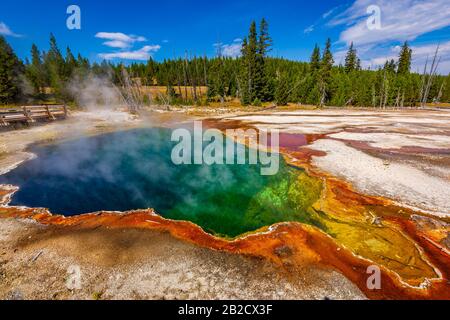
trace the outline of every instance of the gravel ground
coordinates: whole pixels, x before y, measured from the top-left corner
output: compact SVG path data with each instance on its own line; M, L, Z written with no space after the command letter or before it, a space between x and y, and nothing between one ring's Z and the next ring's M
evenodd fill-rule
M42 226L34 222L26 220L0 219L0 299L255 299L361 299L365 298L358 288L337 272L310 266L287 273L276 266L257 258L231 254L198 247L178 240L168 234L150 230L118 229L101 229L79 231L55 227ZM77 279L81 279L79 288L72 288L78 284ZM80 278L75 277L77 269L80 271Z

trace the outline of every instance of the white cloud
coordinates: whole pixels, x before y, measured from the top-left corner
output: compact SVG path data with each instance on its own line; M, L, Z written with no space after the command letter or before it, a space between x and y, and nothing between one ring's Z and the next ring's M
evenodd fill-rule
M148 45L150 46L145 46L142 48L138 50L132 51L123 51L111 53L103 53L99 54L99 57L106 60L120 59L129 60L140 60L145 61L151 58L154 53L158 52L161 48L161 46L157 45Z
M118 32L114 33L102 32L96 33L96 37L102 39L115 40L127 42L146 41L146 37L131 35L127 35L123 33Z
M308 34L314 31L315 26L313 25L310 26L305 29L304 30L304 34Z
M419 36L433 31L438 30L450 25L450 1L445 0L356 0L348 9L334 17L328 24L332 26L345 25L346 29L340 34L340 41L349 44L353 42L357 45L375 45L383 42L413 40ZM372 5L376 5L380 7L381 11L381 29L370 30L367 26L367 8Z
M123 33L118 32L114 33L104 32L100 32L95 35L96 38L108 40L109 41L104 42L103 44L110 47L123 49L132 47L133 44L137 42L144 42L148 40L145 37L132 35L127 35Z
M222 54L227 57L238 57L241 55L242 45L243 44L232 44L230 45L224 45L223 48Z
M329 20L334 16L336 12L339 12L340 8L341 8L345 5L340 5L335 7L334 7L322 14L320 18L314 23L309 26L303 30L303 33L307 35L316 30L317 27L320 27L325 24L325 21Z
M112 40L110 41L104 42L103 44L109 47L115 48L119 48L123 49L128 48L132 45L129 43L118 40Z
M393 46L386 49L376 49L366 52L361 56L365 57L362 61L362 67L367 68L376 69L383 66L387 60L393 59L397 62L401 48L400 46ZM423 45L416 45L410 47L413 51L411 71L422 73L427 59L429 59L428 68L430 68L431 61L436 51L437 44L425 44ZM444 75L450 73L450 41L440 44L438 56L441 60L437 72ZM336 53L335 56L345 57L346 51L343 50Z
M107 40L103 45L113 48L120 49L120 51L113 52L109 53L100 53L98 56L103 59L110 60L116 59L133 60L140 60L144 61L150 59L154 53L158 52L162 47L159 45L147 45L141 48L142 49L132 50L132 49L135 44L141 42L145 42L148 40L142 36L133 35L129 35L119 32L112 33L106 32L100 32L95 35L96 38Z
M325 19L329 17L329 16L333 14L333 12L338 8L334 8L326 12L322 15L322 18Z
M229 44L218 43L214 44L214 45L220 53L222 56L235 58L240 56L241 55L242 45L242 39L238 38L233 40L233 43Z
M0 35L10 36L15 37L21 37L21 35L14 33L5 23L1 22L0 23Z

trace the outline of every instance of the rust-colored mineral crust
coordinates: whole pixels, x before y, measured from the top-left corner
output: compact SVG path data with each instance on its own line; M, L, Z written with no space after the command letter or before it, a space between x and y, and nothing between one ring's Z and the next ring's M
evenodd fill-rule
M356 256L350 251L339 245L330 237L313 227L296 223L282 223L234 240L229 240L218 238L206 233L199 227L189 222L167 220L157 215L151 210L135 211L121 214L108 212L68 217L53 215L43 209L32 209L8 208L2 207L0 211L1 218L30 218L46 225L54 225L66 228L86 229L99 228L132 228L149 229L169 232L175 237L203 247L235 253L264 258L286 269L295 277L295 270L306 266L310 264L337 269L353 282L371 299L450 299L450 292L448 282L448 273L449 257L438 248L418 235L417 239L432 258L433 263L438 267L443 276L442 280L431 282L427 288L417 288L406 285L400 281L397 275L385 268L381 268L382 278L382 290L369 290L366 285L367 277L367 268L374 263ZM404 228L411 233L415 231L413 225L405 223Z

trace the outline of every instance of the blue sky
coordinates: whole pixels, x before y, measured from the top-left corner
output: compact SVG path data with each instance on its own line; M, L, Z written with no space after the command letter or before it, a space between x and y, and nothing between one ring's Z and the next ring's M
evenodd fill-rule
M183 55L186 50L193 55L215 55L217 43L221 43L223 53L232 56L239 53L240 40L246 35L250 22L264 17L270 22L270 32L274 41L272 55L298 60L308 60L315 43L323 44L328 36L332 39L336 63L342 62L347 45L353 40L365 66L374 68L389 58L397 56L401 41L409 40L415 51L413 69L421 69L427 57L433 53L438 42L441 46L441 73L450 73L450 0L352 0L348 1L336 0L323 1L283 0L275 1L245 0L214 1L196 0L148 1L141 0L115 1L98 0L44 1L17 0L0 2L0 34L5 35L21 58L27 57L32 43L36 43L40 49L48 49L48 33L54 32L61 49L69 45L75 53L79 52L94 61L105 59L130 62L144 60L151 56L158 60ZM68 5L78 5L81 10L81 30L69 30L66 26ZM370 31L367 25L367 7L375 4L381 9L380 29Z

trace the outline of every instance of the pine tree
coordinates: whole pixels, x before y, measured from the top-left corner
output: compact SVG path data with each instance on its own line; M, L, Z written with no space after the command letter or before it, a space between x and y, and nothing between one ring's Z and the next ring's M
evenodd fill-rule
M255 90L255 77L257 68L258 50L258 39L256 27L256 23L253 21L251 24L248 37L244 39L242 49L242 57L241 92L241 101L243 105L247 105L253 102L257 97Z
M60 77L63 76L64 63L65 63L64 59L58 47L57 42L55 37L52 33L50 36L50 49L47 54L47 63L48 63L50 67L55 69L56 75Z
M248 43L247 38L244 38L243 41L241 51L241 58L240 60L241 64L240 68L239 68L241 72L239 75L239 94L241 102L242 105L246 105L250 104L251 100L249 94L248 86L249 76L248 55L247 50L248 52Z
M269 34L269 29L268 31L269 26L268 22L263 18L261 21L260 26L260 31L258 50L259 55L265 58L270 51L272 50L273 42Z
M383 69L390 73L395 73L397 68L397 65L394 59L391 59L386 61Z
M64 60L59 49L57 45L56 40L53 34L50 34L50 48L48 52L44 56L44 62L45 72L47 73L48 81L49 86L52 88L55 95L59 96L62 89L61 82L61 77L63 73L64 64Z
M289 100L289 78L288 74L284 72L280 74L278 78L276 83L275 98L277 105L282 106L287 104Z
M356 51L354 48L354 46L353 41L347 53L345 60L345 72L348 73L349 73L357 69L358 67L358 59Z
M256 23L252 22L249 32L248 41L247 59L248 61L248 75L249 79L248 80L249 96L252 102L257 98L257 94L255 89L256 85L256 78L258 59L258 39L256 27Z
M69 79L71 77L78 66L77 61L72 53L70 48L68 47L67 46L66 53L66 57L64 67L64 75L65 79Z
M400 52L399 57L398 68L397 73L402 75L409 74L411 66L412 52L412 51L409 47L407 42L405 42Z
M20 94L20 77L22 73L22 65L18 58L12 49L3 36L0 36L0 104L7 104L12 103L18 101Z
M82 57L81 54L78 54L77 59L77 64L80 68L89 69L90 69L90 64L88 59Z
M33 43L31 50L31 58L32 56L31 64L27 64L26 74L32 85L36 94L40 94L45 86L46 84L46 77L44 68L42 60L41 54L37 46Z
M361 59L359 58L357 58L356 66L356 70L359 71L363 70L362 69L361 63Z
M329 92L329 85L331 81L331 73L334 61L333 56L331 50L331 40L327 39L326 45L323 54L321 63L320 74L320 82L319 80L321 97L320 100L320 106L323 106L327 100Z
M320 74L321 64L321 51L318 45L316 44L313 51L311 55L309 66L309 73L306 77L306 83L304 86L305 90L303 96L302 102L309 104L318 104L320 100L319 78Z
M268 26L267 21L263 18L260 24L260 32L258 42L255 78L255 94L256 98L263 102L270 101L273 99L273 92L269 78L267 72L265 63L267 55L271 50L272 44L272 40L269 35Z
M218 96L221 102L224 103L227 93L227 89L226 85L227 81L230 75L226 73L224 62L224 57L219 56L212 62L209 80L208 93L208 100L212 101Z
M310 67L312 75L313 74L317 73L320 69L320 62L321 58L320 53L320 49L318 45L316 44L313 52L311 56L310 63Z
M54 94L58 99L62 100L66 99L64 91L65 86L64 81L66 80L65 73L65 61L58 47L55 36L52 34L50 34L50 48L44 58L44 63L46 70L48 73L50 87L52 88Z
M76 60L76 64L77 68L74 71L74 75L72 76L82 79L86 77L88 75L91 68L90 64L88 59L82 57L79 53ZM117 75L113 72L112 78L113 83L117 83L116 80L119 80L114 76Z

